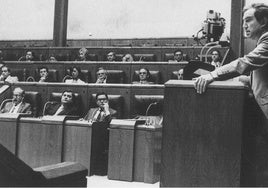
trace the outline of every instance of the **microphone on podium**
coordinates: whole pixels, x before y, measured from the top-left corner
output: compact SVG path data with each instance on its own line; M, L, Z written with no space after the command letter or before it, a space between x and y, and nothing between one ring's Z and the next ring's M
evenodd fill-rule
M57 103L53 101L49 101L47 102L46 102L44 106L42 115L45 116L45 111L47 107L48 104L53 104Z

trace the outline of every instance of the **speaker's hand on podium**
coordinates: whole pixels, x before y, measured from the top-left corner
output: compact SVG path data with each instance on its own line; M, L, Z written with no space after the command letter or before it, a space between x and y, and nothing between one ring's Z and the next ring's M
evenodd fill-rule
M195 79L194 86L194 88L198 91L196 92L200 94L204 93L207 87L210 83L214 81L214 78L211 73L209 74L203 75Z

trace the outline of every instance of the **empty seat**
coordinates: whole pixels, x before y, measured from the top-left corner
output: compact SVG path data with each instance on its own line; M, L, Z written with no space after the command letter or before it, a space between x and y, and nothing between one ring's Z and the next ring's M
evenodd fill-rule
M150 62L156 61L156 55L154 54L135 54L133 55L134 61L150 61L148 62L152 61Z
M137 116L141 115L142 116L146 115L155 116L163 114L163 104L164 96L162 95L135 95L134 98L134 104L133 115L134 117Z
M86 82L87 83L93 82L92 81L91 74L89 70L81 70L81 72L83 76L82 80Z
M87 60L90 61L98 61L98 56L95 54L88 54L87 56Z
M117 111L117 118L123 118L124 116L123 111L124 113L124 99L122 95L108 95L109 101L109 107ZM94 94L92 95L92 99L91 103L90 108L93 108L97 107L96 100L96 94Z
M12 69L11 72L11 76L17 76L20 82L21 81L26 81L29 76L30 76L30 72L29 70L24 68L25 69Z
M125 83L125 72L122 70L107 70L107 83Z
M68 52L67 54L60 54L62 53L56 55L53 57L55 57L57 61L69 61L70 59Z
M152 82L156 84L162 84L162 78L160 72L161 71L149 71L151 76L150 76L148 81L151 82ZM139 70L136 70L133 75L132 78L132 82L135 81L139 81Z
M33 115L34 117L38 117L42 115L42 106L41 108L42 103L41 94L39 92L31 91L26 91L25 94L24 101L31 104Z

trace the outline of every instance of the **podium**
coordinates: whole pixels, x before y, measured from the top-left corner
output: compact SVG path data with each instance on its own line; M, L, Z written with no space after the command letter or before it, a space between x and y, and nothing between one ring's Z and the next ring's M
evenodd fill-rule
M244 119L244 107L248 91L240 82L215 82L210 85L205 93L201 95L197 93L193 86L193 81L188 81L170 80L165 85L164 120L162 143L162 154L160 184L161 187L227 187L236 187L241 185L241 169L242 147L242 134Z
M113 119L110 125L109 148L108 179L127 181L133 181L149 183L154 183L159 181L160 160L161 142L161 132L162 128L151 125L149 126L145 125L145 119L141 120L131 119Z

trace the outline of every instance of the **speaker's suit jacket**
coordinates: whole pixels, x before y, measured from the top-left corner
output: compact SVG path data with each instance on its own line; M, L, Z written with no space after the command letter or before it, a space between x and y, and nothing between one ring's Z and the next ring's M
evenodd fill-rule
M19 108L17 112L18 113L23 113L32 114L32 109L30 104L28 103L22 102L22 103ZM8 113L11 109L13 107L13 103L11 102L7 102L1 110L0 113Z
M109 108L109 110L110 114L105 116L105 115L101 118L100 122L110 122L114 117L115 119L117 115L117 111L111 108ZM85 115L84 120L93 120L94 117L99 110L99 108L91 108L88 112L86 116Z
M260 37L254 50L249 53L243 57L239 58L224 66L220 67L213 72L217 74L219 78L236 73L242 74L249 71L252 71L251 76L251 87L255 98L258 104L264 113L268 120L268 31Z
M78 110L75 106L71 105L70 105L68 106L66 107L68 108L64 108L63 111L62 111L57 115L66 115L79 116L79 114ZM61 103L51 103L53 104L49 104L46 108L45 111L45 115L54 115L57 111L61 105Z

